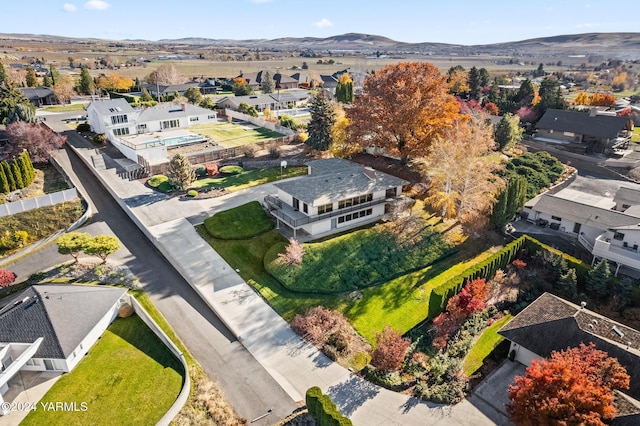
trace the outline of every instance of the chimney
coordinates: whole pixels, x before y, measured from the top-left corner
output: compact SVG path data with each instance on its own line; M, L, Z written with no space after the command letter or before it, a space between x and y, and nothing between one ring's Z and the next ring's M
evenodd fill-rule
M591 107L589 112L589 116L591 117L595 117L597 114L597 108L595 107Z
M365 167L364 169L364 173L369 179L374 180L375 180L376 176L376 173L374 169L370 167Z
M186 111L186 104L184 103L182 103L181 106L182 111Z

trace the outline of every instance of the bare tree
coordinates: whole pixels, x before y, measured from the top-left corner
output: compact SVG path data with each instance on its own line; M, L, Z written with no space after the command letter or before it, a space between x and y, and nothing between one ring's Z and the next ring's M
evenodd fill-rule
M183 84L186 80L185 76L179 71L175 65L171 64L163 64L144 78L147 83L168 85L177 84Z

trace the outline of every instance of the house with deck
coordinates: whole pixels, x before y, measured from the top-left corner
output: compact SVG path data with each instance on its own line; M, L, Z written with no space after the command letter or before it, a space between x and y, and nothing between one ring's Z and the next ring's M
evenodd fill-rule
M295 239L301 233L313 238L341 231L349 227L358 226L380 220L386 213L405 209L411 206L413 200L402 195L402 187L409 183L404 180L350 161L338 158L314 160L307 163L308 175L276 183L277 193L266 197L264 201L271 215L276 219L278 228L285 227L291 230Z
M11 381L19 371L48 371L69 372L73 369L118 315L119 308L128 301L127 290L122 288L87 285L61 285L32 286L10 298L0 310L0 401L11 385ZM8 413L0 408L0 416Z
M125 157L135 162L140 162L140 157L150 163L167 161L167 148L171 147L203 142L208 139L204 136L188 131L189 127L200 124L212 123L217 121L217 115L215 111L190 104L161 103L155 106L146 108L132 108L123 98L92 101L87 108L87 116L93 132L105 134L111 143L123 153Z
M510 358L526 366L530 366L533 360L551 356L552 351L560 351L570 347L576 347L583 343L587 345L593 343L597 349L601 350L617 360L627 371L630 377L630 389L615 392L615 404L618 409L617 417L612 424L616 425L637 424L640 420L640 360L640 332L587 309L585 304L579 306L549 293L544 293L499 330L498 334L510 341Z
M613 154L618 151L627 149L629 145L634 126L632 120L628 117L621 117L605 115L598 115L594 109L589 113L552 109L548 109L536 125L537 131L535 138L539 140L563 144L581 145L586 152Z

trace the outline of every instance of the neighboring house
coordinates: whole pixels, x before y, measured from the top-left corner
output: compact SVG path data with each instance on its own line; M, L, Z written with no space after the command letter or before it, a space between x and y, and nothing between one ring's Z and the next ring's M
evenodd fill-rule
M139 162L139 156L150 162L167 160L167 147L176 146L205 141L206 137L186 131L192 125L211 123L217 121L217 112L191 104L161 103L153 107L133 109L123 98L114 99L93 101L87 108L87 115L93 132L105 134L113 145L132 161ZM178 134L171 134L171 130L184 130Z
M264 94L240 96L230 96L219 99L216 104L218 108L225 108L237 110L240 104L244 102L250 106L254 106L258 112L262 112L267 108L272 110L272 111L305 105L308 101L309 97L309 92L305 90L292 90L284 92L278 92L270 94Z
M320 81L316 78L308 71L302 71L292 74L290 77L297 81L299 87L309 89L313 89L320 85Z
M278 72L275 73L270 73L274 82L274 87L280 89L293 89L298 87L298 81L291 77ZM260 71L253 73L242 73L237 77L244 78L253 90L260 90L263 80L263 76L267 71Z
M143 85L143 86L153 97L157 99L159 94L160 97L173 97L176 92L181 96L184 96L184 94L188 89L193 87L200 88L200 83L194 82L187 82L189 83L169 85L158 84L158 85L151 83Z
M527 202L520 214L527 220L572 235L594 255L593 262L600 257L616 263L616 276L622 266L640 271L640 205L640 186L628 183L618 188L614 194L609 194L603 188L599 194L584 192L585 178L578 178L576 187L584 190L575 190L570 186L554 194L546 193L538 196Z
M585 151L609 154L619 150L628 148L633 130L633 122L630 118L604 115L598 115L594 109L590 114L553 109L548 109L536 125L538 132L535 139L551 141L558 143L571 143L584 145Z
M57 98L54 92L51 88L44 86L40 86L35 88L22 87L20 90L23 94L34 106L39 107L45 105L53 105L58 103Z
M401 179L343 159L333 158L322 160L315 160L308 163L308 175L273 184L277 189L277 195L264 198L270 212L277 220L278 227L282 224L291 228L295 239L300 230L312 237L330 234L355 225L360 225L381 219L389 209L406 207L409 200L401 195L403 186L409 183Z
M18 371L53 371L68 372L72 370L117 316L120 306L127 301L126 289L113 287L86 285L39 285L33 286L11 298L7 304L0 310L0 403L3 395L8 389L8 382Z
M624 395L617 394L616 405L620 410L622 404L618 403L620 397L630 403L636 410L621 410L613 424L639 424L640 420L640 351L640 332L587 309L583 306L579 306L549 293L544 293L497 332L511 342L510 353L514 360L528 367L533 360L548 357L554 351L558 351L584 344L594 343L596 348L605 352L625 367L630 377L630 389L621 391ZM632 418L624 415L633 416L635 423L631 422Z

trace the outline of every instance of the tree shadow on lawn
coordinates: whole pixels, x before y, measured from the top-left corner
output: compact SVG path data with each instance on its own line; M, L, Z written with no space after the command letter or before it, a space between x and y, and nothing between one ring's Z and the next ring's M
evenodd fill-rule
M342 414L348 417L352 415L359 408L364 405L366 401L375 398L380 391L379 387L357 376L352 375L347 381L330 387L327 393L336 404Z
M119 318L111 324L108 330L139 350L164 367L172 369L178 373L184 378L185 374L183 366L169 349L140 318L135 314L127 318Z

